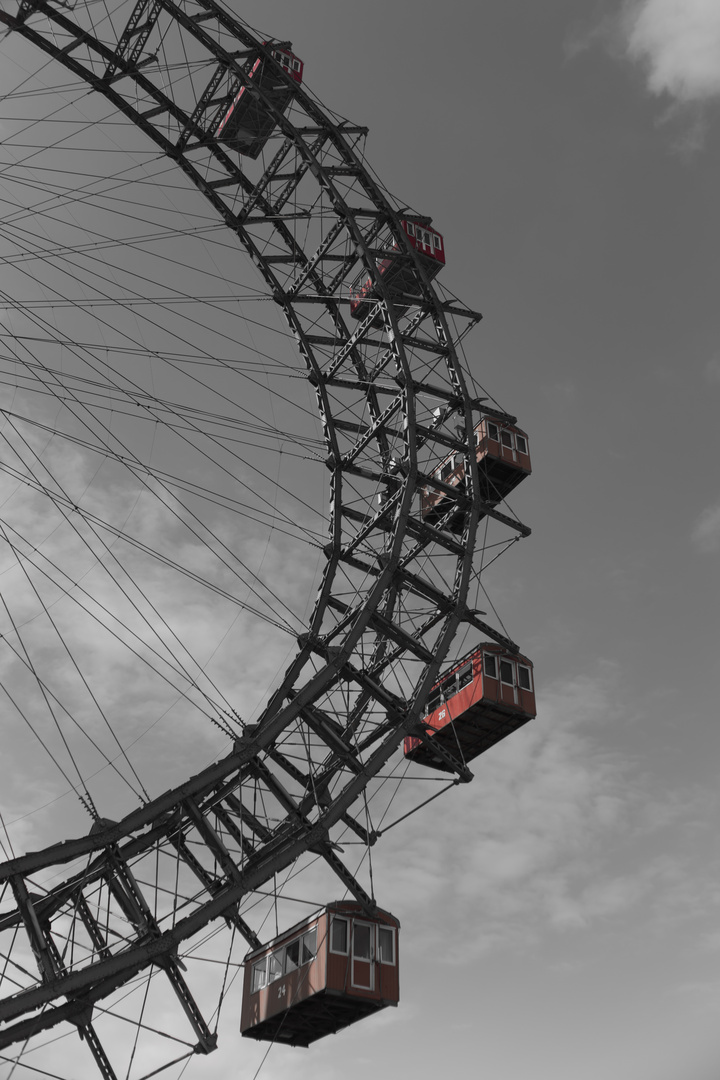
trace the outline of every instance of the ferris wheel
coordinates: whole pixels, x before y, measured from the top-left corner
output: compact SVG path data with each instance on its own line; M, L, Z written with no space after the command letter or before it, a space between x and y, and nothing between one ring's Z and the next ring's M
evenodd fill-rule
M3 413L5 507L1 523L6 703L76 797L88 824L19 854L3 818L0 875L0 1061L39 1062L46 1075L69 1075L23 1055L57 1031L79 1033L102 1077L146 1077L216 1049L219 1012L244 970L242 1027L251 1038L305 1045L397 1000L397 921L374 895L371 850L385 831L429 799L413 776L433 779L431 797L473 777L468 763L535 715L532 663L481 605L486 567L529 531L503 501L531 471L527 434L473 384L461 349L479 317L441 286L447 239L430 218L398 202L383 188L365 158L366 130L323 107L307 88L300 46L262 38L215 0L78 0L7 0L0 11L6 52L17 42L46 56L42 79L1 90L25 118L1 177L24 188L1 233L6 264L22 284L20 298L3 282L3 383L15 389ZM227 636L242 622L241 646L221 678L213 678L205 638L215 615ZM203 725L226 742L211 762L200 736L191 778L173 776L174 741L186 744ZM273 689L250 722L246 704L253 682ZM165 713L178 733L156 744L147 731ZM86 168L84 153L100 153L97 175ZM181 245L202 245L203 266Z

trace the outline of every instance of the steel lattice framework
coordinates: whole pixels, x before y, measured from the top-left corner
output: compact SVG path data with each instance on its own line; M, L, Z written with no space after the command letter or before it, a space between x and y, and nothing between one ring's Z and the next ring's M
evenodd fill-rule
M78 3L71 9L59 0L20 0L0 10L0 21L80 77L145 133L199 190L249 254L293 333L316 395L330 471L329 529L321 587L295 657L255 727L247 728L230 755L116 823L99 819L89 834L4 863L0 869L6 900L0 923L9 989L0 1001L0 1049L64 1022L72 1022L87 1041L103 1076L116 1076L92 1023L93 1008L143 972L158 969L167 977L193 1029L197 1052L209 1052L216 1041L183 974L182 949L214 920L224 920L256 947L257 934L239 913L240 901L309 851L321 856L356 899L371 909L374 901L341 861L333 836L348 827L367 845L375 841L357 814L366 788L410 733L425 738L420 709L460 626L465 623L511 650L518 649L467 605L478 520L490 516L519 536L527 527L480 500L473 434L479 408L495 413L469 393L456 351L458 341L480 317L437 294L399 223L406 212L392 201L368 170L356 146L365 130L337 120L294 83L292 110L282 114L246 74L250 54L270 58L270 49L213 0L139 0L118 26L107 16L95 31L92 5ZM241 159L214 137L220 115L242 86L275 116L276 129L264 164ZM419 291L396 308L376 264L393 241L415 270ZM421 520L418 492L429 483L442 490L465 521L460 533ZM452 451L465 454L468 483L463 492L432 476L438 459ZM359 322L348 317L352 284L362 277L372 277L378 299ZM283 752L283 740L299 729L310 752L304 771ZM33 874L70 865L64 880L40 896L33 885ZM181 40L188 66L184 72L161 60L170 34ZM174 888L147 885L149 865L167 865ZM458 781L471 779L468 767L445 755ZM39 974L27 968L28 943Z

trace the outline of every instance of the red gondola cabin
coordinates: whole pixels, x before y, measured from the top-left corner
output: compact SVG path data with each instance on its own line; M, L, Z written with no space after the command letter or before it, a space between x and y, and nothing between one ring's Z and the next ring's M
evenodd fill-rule
M386 257L377 263L377 268L392 293L396 315L402 314L411 305L402 302L403 295L417 296L420 290L414 265L410 257L394 243ZM445 264L445 251L443 236L430 227L402 218L401 224L411 246L420 256L427 276L433 279ZM365 318L370 312L373 302L379 298L373 280L369 278L351 295L350 314L357 319Z
M246 1037L306 1047L311 1043L389 1005L397 1005L399 998L398 938L399 922L390 914L377 908L370 917L356 902L338 901L297 924L270 943L246 955L241 1024L241 1034Z
M432 753L431 745L435 740L459 762L467 762L482 753L536 716L532 663L526 657L509 653L500 645L484 643L461 659L432 689L428 698L425 723L430 737L430 746L417 737L406 737L404 744L405 757L420 764L449 772L447 763Z
M482 500L492 506L504 499L531 471L531 465L527 435L524 431L509 423L484 417L474 429L479 478L479 495ZM421 492L421 516L431 524L439 522L455 505L453 498L441 489L428 485ZM433 475L446 484L463 489L465 484L465 463L463 454L448 455ZM452 531L461 531L463 522L461 514L454 514L444 525Z
M216 131L216 136L244 155L254 159L258 157L276 127L275 117L263 101L253 94L247 86L241 86L229 106L223 113ZM303 62L291 52L289 44L275 45L272 50L272 60L267 60L263 57L250 58L245 67L246 74L261 89L264 96L280 111L286 110L292 96L292 86L280 73L280 68L298 84L302 82Z

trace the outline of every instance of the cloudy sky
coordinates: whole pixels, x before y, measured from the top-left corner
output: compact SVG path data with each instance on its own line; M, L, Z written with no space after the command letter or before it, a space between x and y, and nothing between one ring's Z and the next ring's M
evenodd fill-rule
M361 7L338 0L238 0L235 10L268 35L290 39L305 62L305 81L334 109L371 127L368 156L389 190L432 217L447 241L446 285L485 315L468 349L474 374L529 432L534 472L512 503L534 534L498 564L493 594L509 631L535 663L539 718L476 763L474 784L456 790L388 835L374 852L377 899L401 919L401 1006L307 1051L274 1048L261 1066L262 1080L445 1076L456 1070L504 1080L717 1080L720 1049L720 880L717 867L718 581L720 506L716 440L720 387L720 230L717 209L720 174L720 8L715 0L485 0L481 3L369 0ZM253 1077L266 1051L239 1040L228 1017L218 1054L192 1063L185 1076L221 1080L242 1061L242 1076Z

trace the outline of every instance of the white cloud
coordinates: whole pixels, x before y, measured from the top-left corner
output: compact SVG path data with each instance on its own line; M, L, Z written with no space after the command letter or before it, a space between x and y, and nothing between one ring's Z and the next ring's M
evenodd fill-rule
M698 550L704 553L711 553L720 550L720 505L705 508L701 514L692 533L692 540Z
M615 699L617 672L605 663L596 677L580 676L547 689L541 699L539 718L474 762L475 783L423 811L422 829L408 830L376 854L376 885L382 880L382 904L403 911L426 941L434 941L433 914L441 900L448 920L463 927L462 955L449 954L446 941L441 949L446 958L464 962L469 951L476 954L498 947L518 945L538 936L548 927L560 929L582 926L634 906L650 887L641 869L611 871L602 864L602 849L609 837L621 835L637 817L640 783L628 762L608 752L601 744L603 728L618 716Z
M655 95L669 95L679 103L696 103L720 97L720 6L716 0L635 0L627 6L622 21L628 56L646 68L648 89Z

